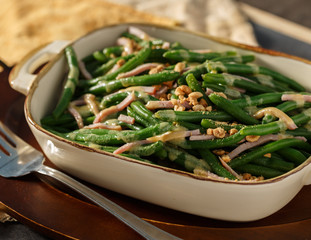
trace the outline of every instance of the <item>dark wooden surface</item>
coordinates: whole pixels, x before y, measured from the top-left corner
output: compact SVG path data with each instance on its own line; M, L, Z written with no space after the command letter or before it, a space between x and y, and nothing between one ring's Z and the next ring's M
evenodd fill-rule
M6 206L9 213L18 219L19 223L0 224L0 239L84 239L141 239L138 235L103 210L78 198L58 190L40 181L34 175L14 180L0 178L0 201ZM233 223L209 219L186 214L163 208L140 201L90 185L102 194L141 217L161 228L184 239L311 239L311 209L309 204L311 200L311 186L304 187L294 200L280 211L270 217L259 221L248 223ZM13 130L35 147L40 149L25 122L22 109L24 97L10 89L7 82L9 68L0 73L0 119L6 123ZM241 1L270 12L311 28L311 16L309 12L311 8L311 1L297 0L273 1L241 0Z

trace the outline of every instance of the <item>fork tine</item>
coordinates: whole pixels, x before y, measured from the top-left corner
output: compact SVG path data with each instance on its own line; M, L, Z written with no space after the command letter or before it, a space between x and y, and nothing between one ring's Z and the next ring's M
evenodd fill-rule
M7 164L8 163L18 155L17 150L8 142L10 141L15 144L15 142L12 137L10 133L6 128L0 120L0 132L1 130L0 139L0 145L6 152L0 149L0 168Z
M2 122L1 120L0 123L0 130L5 137L12 143L16 145L17 144L15 140L14 141L15 137L15 133L14 135Z

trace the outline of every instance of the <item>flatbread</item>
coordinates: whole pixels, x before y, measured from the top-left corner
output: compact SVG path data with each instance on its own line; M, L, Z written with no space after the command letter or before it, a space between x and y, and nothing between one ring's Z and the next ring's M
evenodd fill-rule
M136 10L128 6L115 4L101 0L46 0L42 1L28 0L0 0L0 31L1 35L0 40L0 59L8 65L12 65L18 62L30 51L43 44L56 40L74 40L97 28L112 24L128 22L144 22L153 23L170 26L176 25L177 21L164 17L159 17Z

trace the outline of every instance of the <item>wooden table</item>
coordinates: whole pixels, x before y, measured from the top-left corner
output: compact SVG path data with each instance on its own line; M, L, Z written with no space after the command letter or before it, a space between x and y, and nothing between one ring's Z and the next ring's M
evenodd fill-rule
M9 213L21 223L41 234L27 232L35 239L142 239L137 234L103 210L73 194L56 189L42 182L32 175L17 179L5 179L0 177L0 201ZM247 223L235 223L215 220L191 215L160 207L131 198L88 184L92 188L142 218L158 227L184 239L277 239L308 239L311 235L311 210L310 206L311 196L311 186L307 186L285 207L270 217L258 221ZM24 97L12 90L7 83L7 79L10 68L5 68L0 74L0 120L5 122L13 131L36 148L40 149L28 127L24 119L23 110ZM272 4L271 1L244 1L243 2L251 3ZM296 0L297 4L304 2L310 6L309 1ZM1 240L1 229L6 229L0 224L0 236ZM266 9L275 9L266 4ZM26 236L24 235L12 234L11 236ZM299 7L302 11L303 6Z

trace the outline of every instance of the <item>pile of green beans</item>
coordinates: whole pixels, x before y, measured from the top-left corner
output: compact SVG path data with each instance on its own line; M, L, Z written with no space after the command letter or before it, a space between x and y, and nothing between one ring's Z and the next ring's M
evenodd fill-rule
M131 146L118 154L137 160L206 176L236 181L253 179L258 181L279 176L293 169L307 160L311 153L311 133L310 129L311 113L311 102L293 100L282 102L282 94L310 95L298 82L268 67L257 65L254 54L242 55L235 51L220 52L212 51L194 51L176 42L168 43L161 39L142 39L128 32L124 32L120 36L129 40L134 47L131 53L126 52L126 46L115 45L100 49L80 60L86 68L81 69L73 47L69 46L64 50L69 69L62 92L53 112L41 119L42 126L53 133L74 142L108 152L115 152L126 146ZM249 144L250 139L258 139L267 135L277 135L277 140L270 140L245 149L232 159L227 158L234 149ZM261 118L255 118L254 113L269 107L278 110L296 125L297 129L291 128L282 117L268 114ZM96 120L99 113L94 111L84 98L86 94L94 96L94 102L99 111L113 111L98 122L106 128L98 127ZM144 70L132 76L118 77L148 63L156 63L159 69L154 73ZM153 101L165 101L170 107L150 109L146 106ZM78 127L77 119L68 108L73 108L81 116L84 127ZM124 107L118 107L130 96L135 97ZM191 102L191 93L197 94L197 103ZM119 119L122 114L133 122L123 121ZM91 78L87 80L83 71L87 71ZM176 68L181 64L185 66L185 70ZM155 92L145 91L152 86ZM217 131L223 133L223 136L217 135ZM195 111L195 106L201 108ZM115 126L119 129L109 129Z

